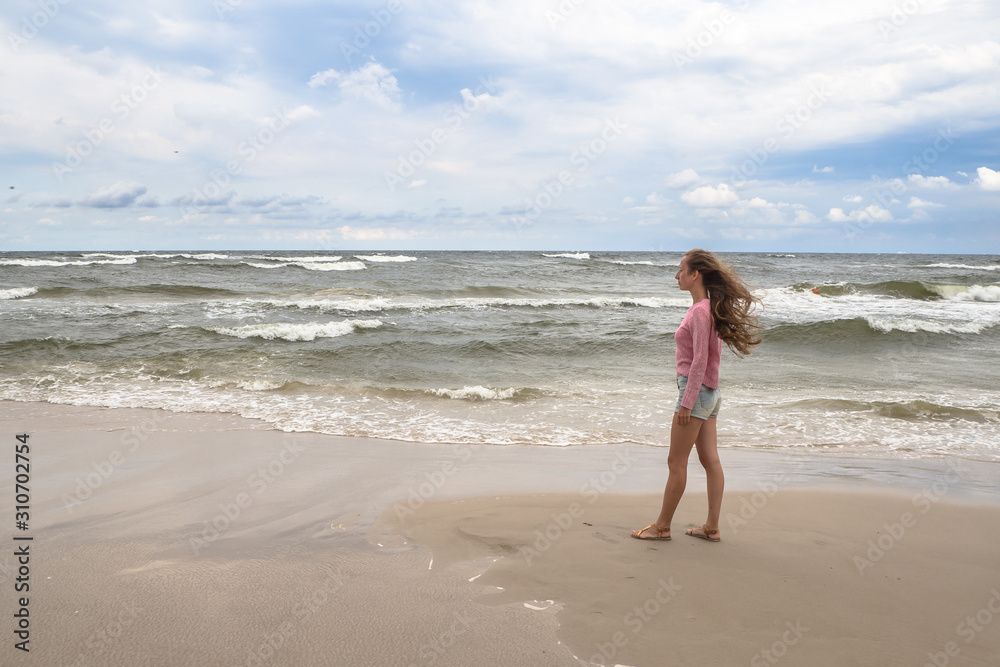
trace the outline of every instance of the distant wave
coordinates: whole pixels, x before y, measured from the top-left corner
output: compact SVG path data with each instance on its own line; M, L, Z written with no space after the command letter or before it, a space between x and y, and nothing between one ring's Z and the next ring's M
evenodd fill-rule
M954 268L970 270L976 270L995 271L1000 270L1000 265L991 265L987 266L981 265L953 264L947 263L933 263L935 264L921 265L926 268Z
M291 341L312 341L318 338L344 336L360 329L372 329L382 326L382 322L376 319L371 320L351 320L324 323L314 322L300 324L284 323L259 324L233 328L223 327L201 327L206 330L243 339L257 337L269 340L280 339Z
M81 257L100 257L123 258L132 258L139 259L153 257L151 258L168 259L178 257L182 257L188 259L200 259L204 260L223 259L228 259L228 255L212 253L198 253L194 254L188 253L111 253L95 252L93 253L83 253Z
M549 254L543 253L543 256L553 258L566 258L582 260L589 259L591 258L589 253L582 252L580 253L561 253Z
M240 292L222 288L180 284L164 284L155 283L151 284L129 286L75 287L22 288L33 290L30 294L37 293L38 297L49 299L60 299L74 306L86 307L95 304L105 307L119 307L121 297L149 296L156 297L166 296L171 297L203 298L216 297L221 299L237 297ZM169 307L170 301L157 301L151 304L146 302L142 307ZM19 294L14 297L4 297L0 290L0 299L27 296L28 294Z
M342 256L307 256L303 257L293 256L252 255L243 255L241 259L260 259L284 262L335 262L341 260Z
M129 256L116 259L96 260L65 260L63 261L57 260L21 258L4 259L0 259L0 265L32 267L82 266L101 264L134 264L138 261L135 256Z
M766 256L770 257L793 258L797 257L795 256L797 255L792 254L771 253Z
M29 296L38 292L38 287L21 287L19 288L13 288L0 290L0 300L10 300Z
M372 262L402 262L417 261L417 257L402 255L389 256L379 254L381 255L355 255L354 257L360 260Z
M461 298L430 300L404 300L396 301L382 297L339 299L318 299L287 301L277 300L266 300L268 304L279 307L293 307L301 309L316 308L322 311L332 310L354 312L376 312L394 310L432 310L450 308L460 308L477 309L511 307L549 308L578 306L599 308L612 307L642 307L647 308L688 307L690 304L676 298L672 299L661 297L628 297L604 296L602 297L580 298Z
M309 270L326 271L362 270L366 268L365 264L359 261L355 262L326 261L313 260L315 261L298 261L286 262L275 264L265 264L253 262L240 262L255 268L272 269L282 268L289 266L297 266Z
M650 260L633 261L623 260L608 260L609 264L610 263L621 265L645 265L654 266L655 264Z

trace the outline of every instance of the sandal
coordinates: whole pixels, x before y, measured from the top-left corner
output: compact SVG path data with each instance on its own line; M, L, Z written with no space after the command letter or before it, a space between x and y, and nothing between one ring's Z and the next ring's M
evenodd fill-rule
M671 540L670 532L670 528L660 530L654 523L638 531L632 531L631 536L634 538L642 540ZM643 532L648 530L652 529L657 532L657 537L643 537L641 536ZM664 533L668 533L664 538Z
M722 539L718 535L720 531L718 528L714 529L708 529L706 525L699 527L704 532L700 533L693 532L699 529L699 528L692 528L685 531L686 535L692 536L707 540L711 542L718 542Z

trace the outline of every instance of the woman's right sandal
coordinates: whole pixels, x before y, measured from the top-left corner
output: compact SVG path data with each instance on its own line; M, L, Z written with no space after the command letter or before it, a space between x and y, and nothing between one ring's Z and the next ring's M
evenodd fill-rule
M709 529L704 525L700 527L704 534L701 534L694 532L698 528L692 528L685 531L686 535L692 536L707 540L711 542L719 542L722 537L710 537L713 535L719 535L719 529Z

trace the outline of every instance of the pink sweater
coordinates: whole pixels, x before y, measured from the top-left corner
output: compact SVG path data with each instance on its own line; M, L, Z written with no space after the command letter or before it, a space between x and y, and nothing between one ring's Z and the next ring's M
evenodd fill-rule
M683 375L689 377L681 403L682 407L691 409L695 406L702 384L713 389L718 389L719 372L721 359L722 343L716 332L710 308L710 300L706 298L694 304L690 307L675 334L677 376Z

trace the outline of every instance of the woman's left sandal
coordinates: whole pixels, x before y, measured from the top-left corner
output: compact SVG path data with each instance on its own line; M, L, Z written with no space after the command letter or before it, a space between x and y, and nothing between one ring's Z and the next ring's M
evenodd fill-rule
M692 536L707 540L711 542L718 542L722 539L719 535L719 529L709 529L704 525L697 528L692 528L685 531L686 535ZM693 532L699 529L703 531L702 533Z
M670 532L670 528L662 530L657 527L655 523L637 531L632 531L631 536L634 538L642 540L671 540ZM651 529L657 533L657 537L643 537L642 533L647 530ZM667 533L665 537L662 534Z

